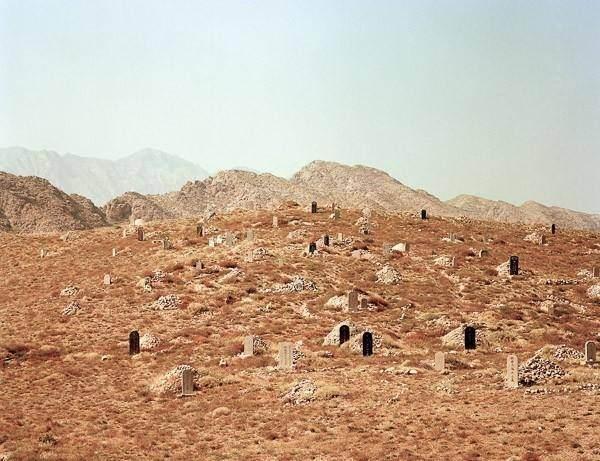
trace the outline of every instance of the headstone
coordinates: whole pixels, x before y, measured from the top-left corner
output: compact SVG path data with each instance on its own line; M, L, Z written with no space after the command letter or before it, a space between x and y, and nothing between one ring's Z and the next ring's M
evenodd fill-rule
M408 253L410 249L410 244L406 242L401 242L397 244L392 248L396 251L404 253Z
M342 325L339 330L339 344L341 345L346 342L350 339L350 329L348 325Z
M197 224L196 229L196 231L197 235L202 236L204 236L204 229L202 224Z
M358 307L358 292L355 290L351 290L348 294L348 308L350 312L356 311Z
M112 256L115 257L117 256L117 250L118 249L114 248L112 250Z
M472 350L476 349L476 332L475 328L471 326L467 326L464 331L464 346L466 350Z
M110 285L112 283L112 279L110 274L105 274L104 276L104 280L103 280L105 285Z
M456 257L454 255L451 260L451 267L457 267Z
M551 232L553 235L556 234L556 226L557 225L553 224L551 226Z
M172 248L172 244L171 244L170 240L166 239L163 239L162 242L162 249L164 250L168 250Z
M311 204L311 213L317 213L317 202L315 201L314 200Z
M456 238L456 234L452 233L451 232L448 236L448 240L451 242L455 242Z
M287 370L292 369L293 363L293 344L289 342L280 342L279 345L279 369Z
M189 396L193 395L194 387L193 378L193 374L191 369L184 369L182 373L182 379L181 377L182 385L182 396Z
M278 222L278 218L277 216L273 216L273 218L272 227L277 228L279 227Z
M251 336L246 336L244 342L244 355L247 356L253 356L254 354L254 336L250 335Z
M330 244L330 238L327 234L323 236L323 242L324 246L329 246Z
M317 249L316 244L315 242L311 242L310 244L309 242L308 252L309 254L313 254L316 250Z
M383 246L383 254L385 255L389 255L392 253L392 249L393 245L390 243L384 243Z
M592 275L595 279L596 278L600 277L600 267L593 267L592 270Z
M133 355L141 353L140 352L140 339L139 332L135 330L130 332L129 337L129 355Z
M335 220L339 220L341 216L341 212L339 208L335 208L334 211L334 218Z
M137 240L140 241L144 241L144 229L140 227L138 228L137 229Z
M204 267L204 265L202 261L201 260L197 260L195 264L195 268L199 270L203 269Z
M439 372L444 372L445 368L445 353L443 352L436 352L435 354L434 365L434 369Z
M255 240L254 239L254 233L253 229L248 229L246 232L246 240L251 241Z
M422 220L426 220L427 218L427 211L424 209L422 209L421 212L421 218Z
M47 253L46 249L41 249L40 252L40 257L43 258L47 255Z
M512 354L507 357L506 387L514 389L518 387L519 383L518 372L518 359L516 355Z
M361 310L365 310L368 309L368 300L365 296L364 298L361 298L360 302L360 306Z
M367 331L363 333L362 338L362 348L363 356L371 356L373 353L373 338L372 333Z
M596 361L596 346L595 342L591 341L587 341L585 344L584 348L585 352L585 359L586 363L595 363Z
M209 248L210 247L215 247L215 239L212 237L210 237L208 241Z
M518 256L512 256L510 257L509 268L509 274L512 275L518 275L519 271L519 260Z
M342 241L344 240L343 235L343 233L338 233L337 238L337 240L341 242Z
M538 244L541 245L545 245L546 243L546 236L544 235L540 235L539 237Z

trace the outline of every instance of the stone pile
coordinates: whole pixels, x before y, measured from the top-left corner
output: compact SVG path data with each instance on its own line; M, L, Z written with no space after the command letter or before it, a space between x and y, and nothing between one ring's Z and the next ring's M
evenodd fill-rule
M564 345L560 345L555 347L553 357L558 360L573 360L580 361L584 359L584 355L582 352Z
M79 288L76 286L68 286L61 290L60 295L61 297L68 296L72 296L76 295L79 291Z
M201 374L194 368L189 365L179 365L163 375L156 378L150 385L150 390L158 394L174 394L176 395L181 393L181 383L184 370L191 370L192 374L192 380L194 384L194 389L198 388L197 382Z
M140 349L146 351L155 349L160 343L160 339L150 333L145 333L144 335L140 337Z
M294 384L285 394L281 396L282 403L293 405L300 405L308 403L314 400L317 387L310 379L304 379Z
M383 268L376 272L377 283L382 283L387 285L396 284L401 281L401 275L391 266L387 265L383 267Z
M153 310L170 310L177 309L181 302L178 296L174 294L161 296L149 306Z
M448 267L453 267L453 257L449 256L443 255L434 259L434 264L439 266Z
M587 291L587 293L588 297L594 300L600 300L600 284L598 284L591 286Z
M294 276L292 280L285 284L275 284L270 290L268 289L265 291L276 293L288 293L308 291L318 291L316 284L312 281L299 276Z
M558 378L565 375L565 371L559 366L553 362L539 355L535 355L520 366L519 367L519 383L526 386L530 386L553 378Z
M78 301L72 301L63 309L62 314L67 316L74 315L79 311L80 307Z

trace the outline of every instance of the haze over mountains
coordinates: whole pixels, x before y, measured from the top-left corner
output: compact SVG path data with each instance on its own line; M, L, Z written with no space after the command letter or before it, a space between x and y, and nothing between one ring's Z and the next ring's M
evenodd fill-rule
M312 161L288 179L265 173L257 173L246 170L224 170L209 178L203 169L189 162L159 151L147 149L116 161L93 159L69 155L62 156L50 151L33 152L18 148L0 149L0 170L50 178L50 182L34 177L20 177L4 173L0 179L0 229L29 232L88 228L127 221L132 217L151 220L201 216L208 210L226 212L238 209L275 209L290 201L306 206L315 199L322 208L336 202L343 208L371 208L388 212L415 212L426 208L431 215L452 217L465 216L475 219L505 222L549 225L554 223L563 228L600 229L600 215L589 214L556 207L550 207L530 201L520 206L464 194L444 202L426 191L412 189L380 170L360 165L352 166L332 162ZM101 209L82 196L95 198L96 203L106 203ZM59 189L79 193L69 195Z
M101 205L118 195L134 190L141 193L154 194L166 193L178 189L189 180L205 178L209 173L193 163L170 154L154 149L144 149L117 160L110 160L67 154L62 155L50 150L34 151L18 147L0 148L0 171L20 175L41 177L47 179L55 186L68 193L77 193L90 199L97 205Z

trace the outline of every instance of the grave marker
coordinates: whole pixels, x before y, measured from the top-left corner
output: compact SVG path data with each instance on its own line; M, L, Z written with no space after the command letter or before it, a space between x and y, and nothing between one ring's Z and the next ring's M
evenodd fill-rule
M422 220L426 220L427 218L427 211L424 209L422 209L421 212L421 218Z
M554 235L556 232L556 226L557 225L553 224L551 226L551 233Z
M546 243L546 236L544 235L540 235L539 237L538 244L541 245L545 245Z
M586 363L595 363L596 361L596 346L595 342L591 341L586 341L584 348L585 352L585 359Z
M208 241L208 246L211 247L215 247L215 239L212 237L210 237Z
M373 353L373 338L372 333L367 331L363 333L362 338L362 348L363 356L371 356Z
M596 278L600 277L600 267L593 267L592 270L592 275L595 279Z
M292 369L293 363L293 344L289 342L280 342L279 345L279 369L288 370Z
M330 238L327 234L323 236L323 242L324 246L329 246L330 244Z
M383 246L383 254L386 255L391 255L392 253L392 249L393 245L390 243L384 243Z
M518 359L516 355L512 354L507 357L506 386L512 389L518 388L519 381L518 376Z
M277 216L273 216L272 227L277 228L279 227L278 221L278 217Z
M343 233L338 233L337 238L337 240L341 242L342 241L344 240L343 235Z
M341 216L341 212L339 208L335 208L334 211L334 218L335 220L339 220Z
M40 257L43 258L47 255L47 253L46 249L41 249L40 252Z
M194 387L193 378L193 374L191 369L184 369L181 376L182 388L182 396L189 396L193 395Z
M197 260L195 264L195 268L199 270L203 269L204 267L204 265L202 261L198 260Z
M317 213L317 202L315 201L314 200L311 204L311 213Z
M133 355L141 353L140 352L140 339L139 332L135 330L130 332L129 337L129 355Z
M350 329L348 325L341 325L339 331L339 344L341 345L346 342L350 339Z
M519 271L519 257L517 256L512 256L510 257L509 268L509 275L518 275Z
M365 296L365 298L361 298L360 303L360 308L364 310L368 309L368 300Z
M254 336L250 335L245 337L244 344L244 353L242 353L246 356L253 356L254 354Z
M351 290L348 294L348 308L350 312L357 310L358 304L358 292L355 290Z
M110 274L106 274L104 275L104 279L103 281L105 285L110 285L112 283L112 279Z
M317 249L316 244L315 242L311 242L310 244L309 242L308 252L309 254L313 254L316 250Z
M204 229L202 224L197 224L196 229L196 231L197 235L202 236L204 236Z
M472 350L476 349L476 332L475 328L471 326L467 326L464 331L464 344L465 350Z
M443 352L436 352L435 354L434 365L434 369L439 372L444 372L445 368L445 355L447 355Z
M163 250L167 250L172 249L172 243L167 239L163 239L162 242L162 248Z
M137 230L137 240L140 241L144 241L144 229L141 227L140 226Z
M114 248L112 250L112 256L115 257L117 256L117 250L118 249Z

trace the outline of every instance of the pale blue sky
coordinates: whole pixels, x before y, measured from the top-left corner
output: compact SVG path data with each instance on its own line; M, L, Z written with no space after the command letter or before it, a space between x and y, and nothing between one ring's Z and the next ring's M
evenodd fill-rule
M0 0L0 146L18 145L114 159L144 147L155 147L191 160L210 171L241 165L286 176L313 159L368 164L385 170L409 186L425 189L445 200L463 192L520 203L526 199L600 213L600 1L458 1L361 1L305 0L291 1L71 0Z

